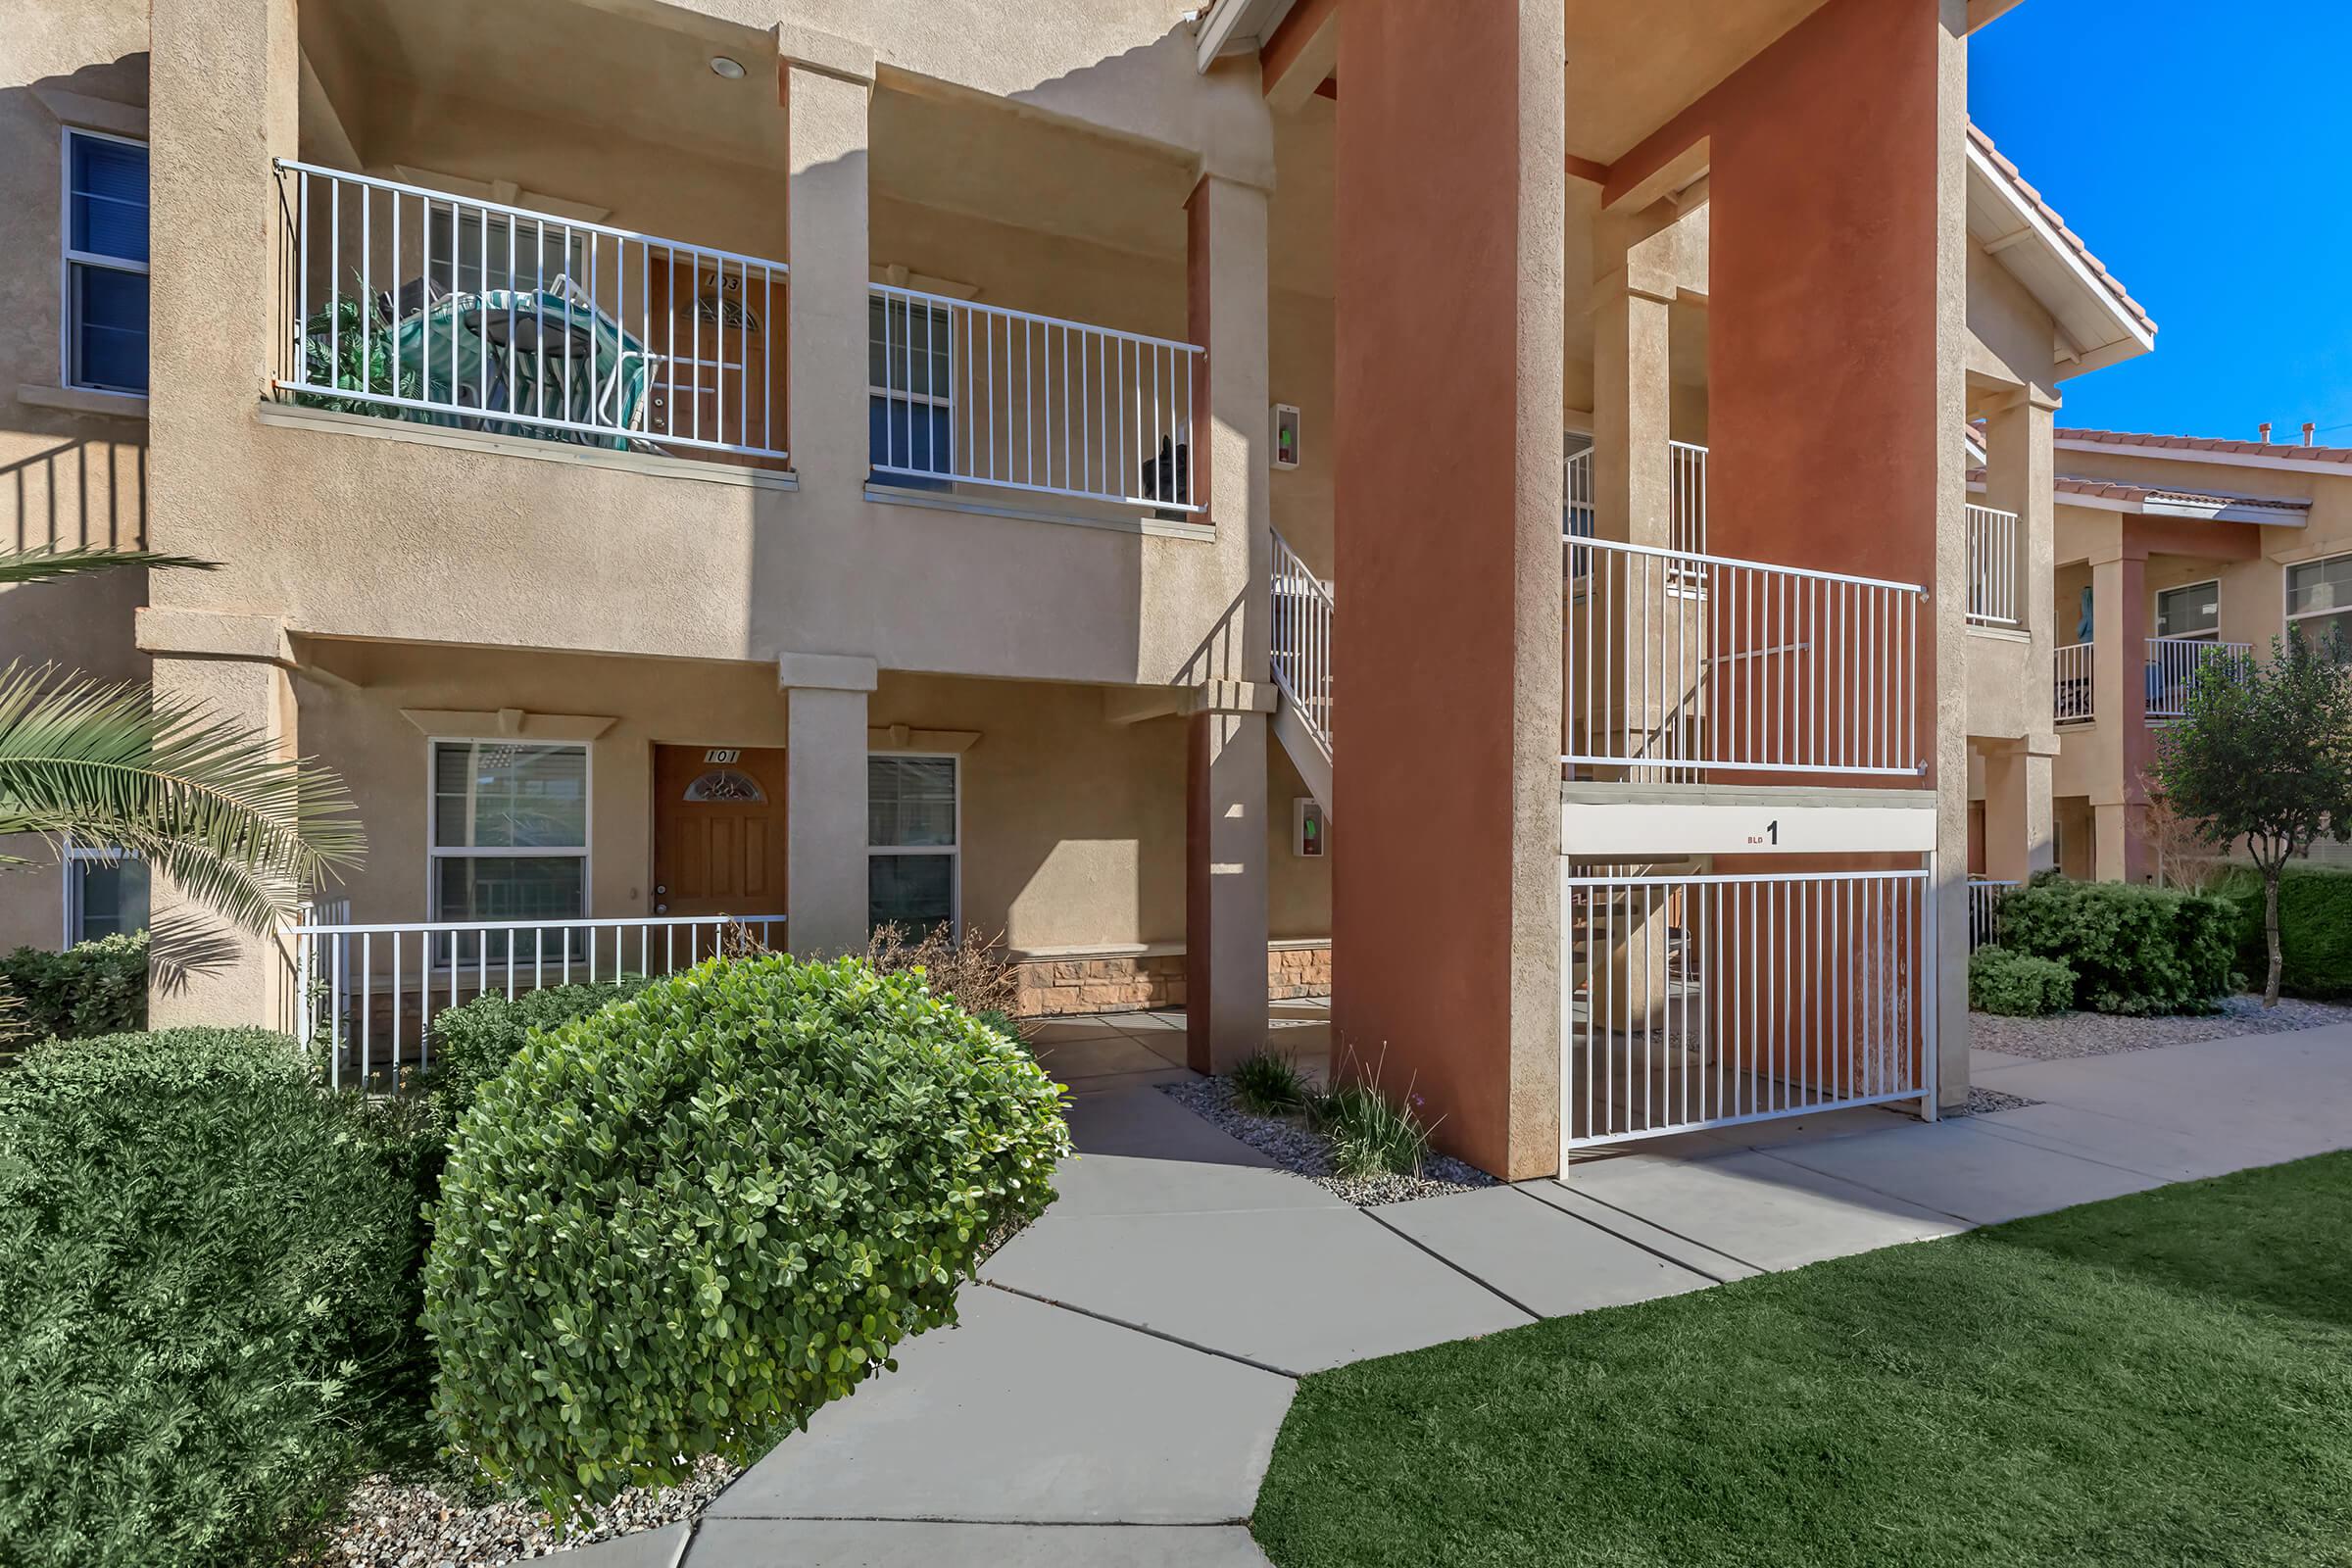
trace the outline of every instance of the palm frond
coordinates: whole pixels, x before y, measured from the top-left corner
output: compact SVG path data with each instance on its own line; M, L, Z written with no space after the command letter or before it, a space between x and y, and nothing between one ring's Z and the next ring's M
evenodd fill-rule
M189 895L249 929L267 931L291 916L302 896L364 855L364 839L347 788L337 776L310 761L284 760L267 733L221 719L201 706L160 700L143 685L100 685L78 676L53 677L49 670L13 665L0 673L0 833L28 832L122 849L146 859Z
M46 548L0 554L0 583L34 582L134 566L218 570L219 563L156 552L89 547L63 549Z

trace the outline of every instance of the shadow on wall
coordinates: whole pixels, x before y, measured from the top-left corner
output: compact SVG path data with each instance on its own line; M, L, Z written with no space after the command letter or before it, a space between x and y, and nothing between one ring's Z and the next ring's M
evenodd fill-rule
M62 438L34 436L36 449L0 464L0 501L5 503L5 548L13 552L49 548L138 549L147 544L147 453L144 443L86 436ZM134 612L147 602L148 573L132 568L63 581L0 587L0 664L20 660L76 668L104 680L144 680L149 666L135 649ZM0 443L14 444L16 437L0 431Z

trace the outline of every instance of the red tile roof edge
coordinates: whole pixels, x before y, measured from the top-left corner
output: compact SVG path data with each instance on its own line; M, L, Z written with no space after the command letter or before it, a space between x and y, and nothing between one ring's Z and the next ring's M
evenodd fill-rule
M2070 246L2084 266L2150 335L2157 331L2156 323L2117 277L2113 275L2033 185L2025 179L2017 165L2000 152L1990 138L1972 122L1968 128L1970 136L1989 160Z

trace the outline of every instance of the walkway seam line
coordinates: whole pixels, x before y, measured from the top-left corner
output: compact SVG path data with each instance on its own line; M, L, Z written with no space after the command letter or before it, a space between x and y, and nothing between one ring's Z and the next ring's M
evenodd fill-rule
M1520 1183L1507 1184L1530 1200L1571 1222L1587 1226L1657 1258L1683 1271L1692 1273L1717 1285L1735 1283L1732 1279L1716 1274L1686 1259L1677 1257L1659 1248L1602 1224L1586 1215L1574 1213L1547 1202L1525 1190L1525 1186ZM1693 1241L1689 1244L1733 1262L1752 1267L1741 1260ZM1678 1239L1690 1241L1687 1237ZM1663 1231L1663 1227L1653 1227Z
M2061 1149L2013 1132L2005 1132L1990 1124L1991 1116L1970 1117L1977 1129L2018 1147L2032 1148L2044 1152L2059 1153L2125 1173L2148 1178L2166 1184L2181 1181L2204 1179L2194 1175L2182 1176L2124 1164L2073 1149ZM2151 1130L2168 1131L2143 1122L2103 1112L2086 1112L2082 1107L2059 1106L2082 1113L2105 1115L2128 1125Z
M687 1529L666 1568L681 1568L698 1535L703 1513L699 1511L686 1520Z
M979 1279L977 1283L1014 1297L1024 1298L1182 1347L1202 1353L1221 1358L1296 1382L1305 1374L1190 1340L1177 1335L991 1279Z
M1544 1321L1544 1315L1536 1311L1507 1293L1384 1219L1371 1206L1351 1205L1375 1223L1528 1316L1535 1322Z
M946 1514L885 1515L778 1514L743 1513L720 1516L721 1521L884 1523L940 1524L1014 1530L1070 1528L1155 1529L1194 1529L1216 1530L1249 1527L1249 1516L1202 1520L1153 1520L1104 1519L1101 1520L978 1518Z
M1630 1219L1762 1274L1776 1271L1658 1223L1588 1191L1570 1186L1562 1181L1563 1188L1590 1201L1624 1215ZM1619 1236L1621 1240L1633 1241L1629 1237ZM1734 1281L1717 1281L1725 1285Z

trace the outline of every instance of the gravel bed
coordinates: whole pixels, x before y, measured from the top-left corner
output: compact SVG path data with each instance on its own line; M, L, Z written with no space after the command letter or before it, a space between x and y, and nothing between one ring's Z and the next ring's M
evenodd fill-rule
M453 1482L398 1481L384 1475L368 1476L350 1492L342 1517L318 1544L293 1561L304 1568L489 1568L695 1518L741 1472L716 1458L704 1458L689 1481L673 1488L628 1490L571 1534L562 1534L534 1504L514 1499L472 1504Z
M1233 1085L1225 1078L1206 1078L1160 1085L1160 1091L1240 1141L1273 1158L1283 1168L1312 1181L1356 1206L1370 1206L1473 1190L1494 1185L1494 1178L1450 1156L1432 1155L1417 1176L1384 1174L1354 1179L1332 1172L1329 1141L1293 1120L1253 1114L1237 1106Z
M2284 1032L2352 1022L2352 1005L2283 999L2275 1009L2264 1009L2258 995L2227 998L2216 1015L2132 1017L2072 1011L2041 1018L2021 1018L1972 1013L1973 1045L1977 1048L2044 1061L2093 1056L2199 1041Z
M2042 1103L2034 1100L1997 1090L1972 1085L1970 1091L1966 1113L1970 1115L1984 1115L2018 1109Z

